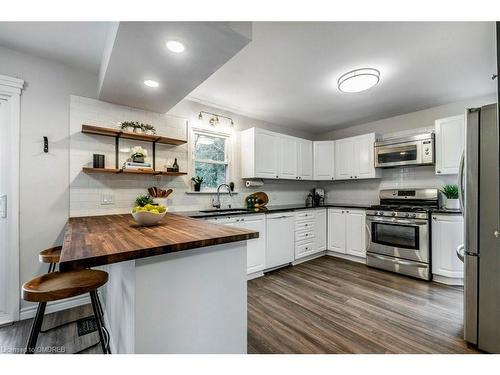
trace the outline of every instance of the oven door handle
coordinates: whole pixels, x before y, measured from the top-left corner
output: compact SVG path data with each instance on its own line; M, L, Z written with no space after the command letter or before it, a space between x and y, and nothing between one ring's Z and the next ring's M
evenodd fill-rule
M395 264L401 265L410 266L418 268L426 268L429 266L427 265L414 262L405 261L397 259L392 259L384 256L376 255L372 253L368 254L368 255L374 258L385 261L388 261Z
M371 218L367 218L367 221L379 223L394 224L400 224L421 225L426 225L429 223L425 220L403 220L394 218L392 219L385 219Z

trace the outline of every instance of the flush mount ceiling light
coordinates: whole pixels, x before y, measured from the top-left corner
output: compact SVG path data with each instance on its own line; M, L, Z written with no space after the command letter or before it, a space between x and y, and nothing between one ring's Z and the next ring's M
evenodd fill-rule
M145 85L149 87L155 88L159 86L159 83L157 81L151 80L145 80L144 82L144 86Z
M172 40L166 42L166 46L171 52L178 53L182 53L185 49L185 48L184 44L178 41Z
M349 93L353 93L365 91L374 86L379 82L380 77L380 73L377 69L369 68L362 68L350 71L344 74L339 78L337 82L339 90L343 92Z

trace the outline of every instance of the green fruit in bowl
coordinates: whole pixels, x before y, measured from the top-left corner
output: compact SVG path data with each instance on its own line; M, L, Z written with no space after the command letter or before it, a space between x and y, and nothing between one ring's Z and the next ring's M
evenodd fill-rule
M162 213L166 211L166 207L162 205L158 205L160 206L157 206L157 209L159 213Z
M147 204L144 206L145 210L150 211L153 209L157 209L155 208L157 207L150 204Z
M159 209L152 209L148 211L151 213L157 214L161 213L157 210Z

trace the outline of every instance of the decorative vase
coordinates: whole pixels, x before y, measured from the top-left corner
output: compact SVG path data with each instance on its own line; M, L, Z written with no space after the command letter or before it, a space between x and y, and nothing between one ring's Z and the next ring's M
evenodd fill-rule
M201 184L194 184L194 190L195 192L199 192L201 188Z
M133 162L138 163L144 163L144 156L133 156Z
M447 199L446 202L446 206L445 206L447 209L456 210L460 209L460 204L459 199Z

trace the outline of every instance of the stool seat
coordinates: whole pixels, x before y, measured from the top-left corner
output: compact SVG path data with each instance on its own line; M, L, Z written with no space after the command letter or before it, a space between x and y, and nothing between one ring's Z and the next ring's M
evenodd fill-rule
M39 254L39 261L43 263L59 263L62 247L63 246L57 246L41 251Z
M49 302L79 295L93 291L105 284L108 280L108 273L98 270L85 269L65 272L53 272L39 276L23 284L22 291L23 299L32 302Z

